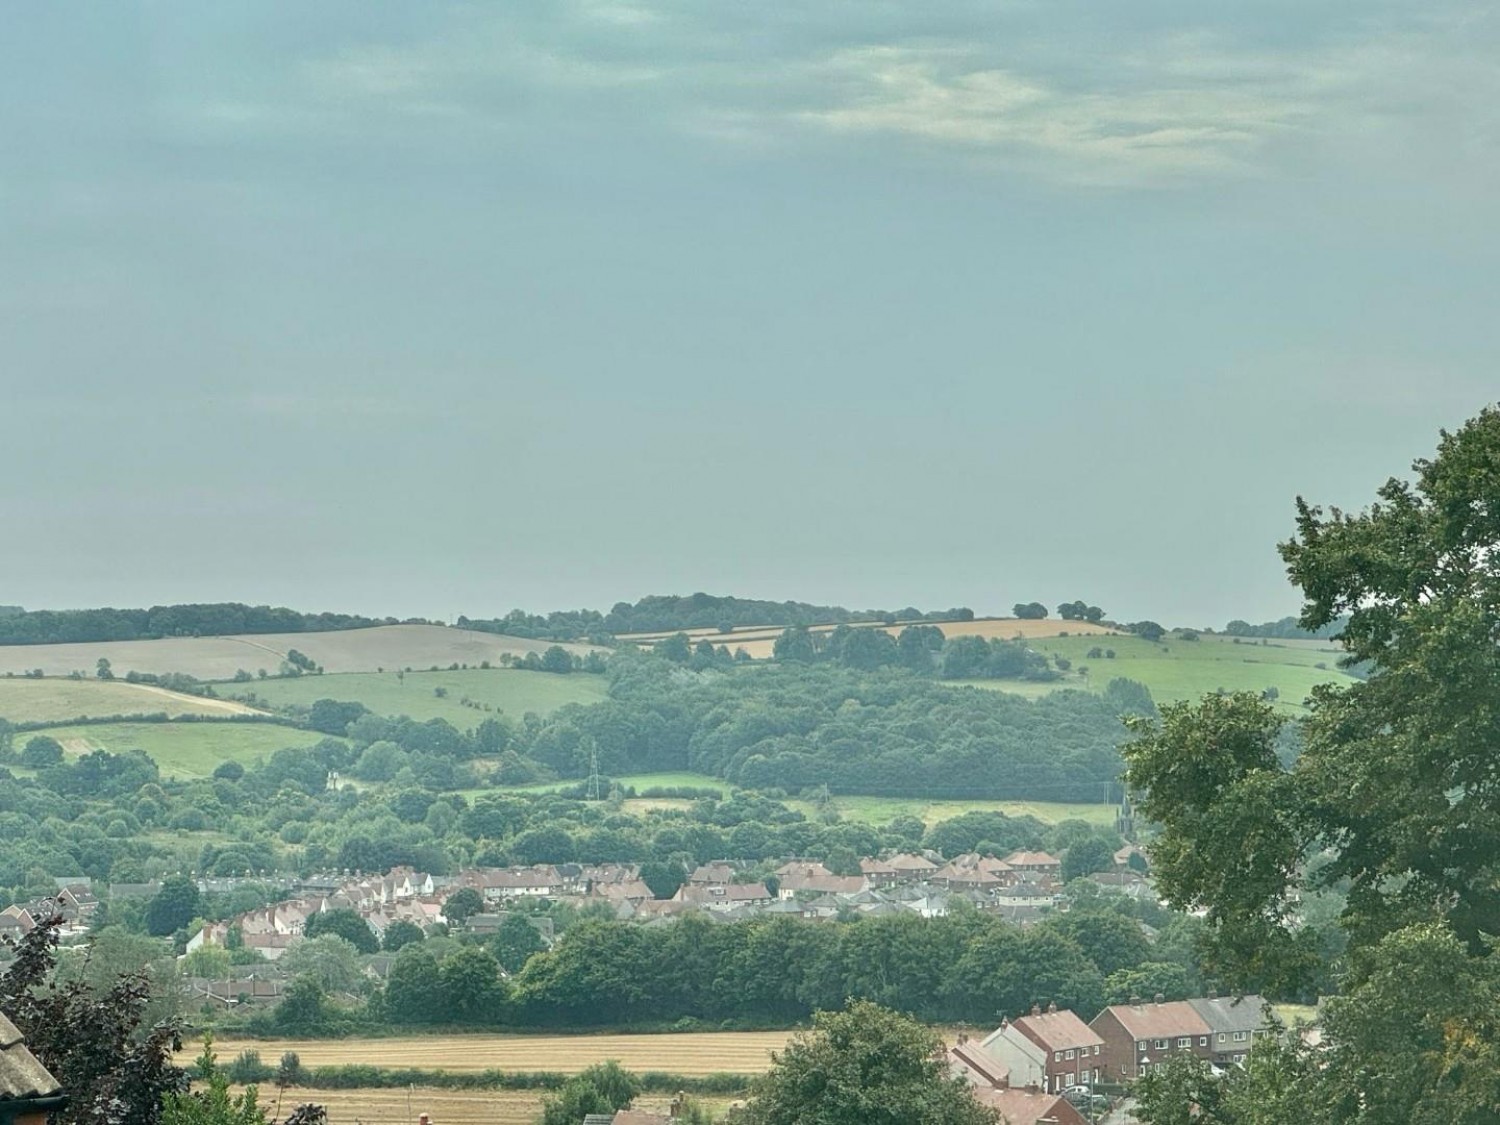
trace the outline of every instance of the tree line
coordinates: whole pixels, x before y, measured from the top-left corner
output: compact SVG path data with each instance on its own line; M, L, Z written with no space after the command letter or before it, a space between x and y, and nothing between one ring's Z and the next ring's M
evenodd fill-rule
M781 627L879 621L890 625L900 621L973 620L974 613L965 606L941 611L923 611L910 606L897 610L850 610L844 607L789 601L781 602L697 593L690 595L651 595L632 603L620 601L607 612L585 609L536 615L518 609L496 619L459 618L457 623L465 628L537 639L567 640L606 640L615 636L634 633L662 633L682 630L715 629L725 633L740 627Z
M304 613L283 607L251 606L240 603L208 603L156 606L146 609L25 610L0 616L0 644L13 645L144 640L178 636L210 636L347 630L400 623L396 618L374 618L338 613Z

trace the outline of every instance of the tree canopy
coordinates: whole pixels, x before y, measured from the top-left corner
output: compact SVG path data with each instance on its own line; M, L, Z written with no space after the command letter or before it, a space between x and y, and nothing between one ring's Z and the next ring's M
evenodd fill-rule
M814 1019L814 1031L797 1036L776 1058L770 1071L755 1083L745 1118L748 1125L998 1125L999 1115L977 1103L965 1081L949 1077L938 1034L911 1019L861 1000L841 1012L820 1012Z
M1325 1050L1314 1062L1293 1047L1260 1050L1259 1061L1227 1084L1252 1092L1200 1119L1209 1122L1490 1122L1500 1101L1500 1039L1492 998L1498 971L1490 935L1500 933L1500 411L1488 409L1454 433L1443 433L1435 456L1415 462L1413 480L1392 479L1356 514L1297 501L1297 533L1279 549L1305 599L1298 626L1315 633L1344 617L1340 638L1348 664L1360 664L1367 677L1316 688L1301 726L1302 753L1288 766L1275 753L1283 716L1255 695L1206 697L1200 705L1163 707L1159 725L1137 720L1138 739L1123 749L1140 810L1162 831L1150 850L1158 886L1172 904L1207 909L1209 951L1224 978L1245 986L1304 977L1317 959L1318 936L1290 908L1296 894L1341 889L1340 923L1349 943L1341 997L1328 1003ZM1173 1120L1164 1089L1158 1122Z

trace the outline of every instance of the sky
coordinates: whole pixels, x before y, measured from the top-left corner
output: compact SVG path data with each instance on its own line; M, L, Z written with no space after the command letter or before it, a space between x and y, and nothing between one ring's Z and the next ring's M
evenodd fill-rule
M1291 532L1295 497L1353 508L1500 393L1495 320L1500 221L1500 10L1482 3L949 0L745 4L739 0L568 0L522 4L229 3L37 4L0 0L8 30L0 46L0 602L47 608L221 600L442 619L611 604L651 593L708 592L875 607L964 605L1004 614L1014 601L1087 599L1120 619L1214 626L1297 611L1274 546Z

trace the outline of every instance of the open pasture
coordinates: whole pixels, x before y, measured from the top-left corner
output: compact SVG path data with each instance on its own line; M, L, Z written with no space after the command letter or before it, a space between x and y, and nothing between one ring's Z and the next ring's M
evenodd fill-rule
M276 1060L286 1051L295 1051L305 1067L356 1064L465 1072L497 1069L511 1071L576 1073L596 1063L614 1059L631 1071L666 1071L690 1076L717 1073L758 1074L769 1067L771 1052L783 1048L793 1032L719 1032L576 1035L445 1035L335 1039L215 1040L215 1050L221 1060L230 1060L246 1049L259 1051L263 1060Z
M1029 643L1037 651L1070 659L1073 668L1067 678L1050 685L1019 685L1003 681L976 681L976 686L1000 690L1072 687L1101 692L1112 678L1123 677L1144 683L1158 702L1193 700L1217 690L1258 692L1275 687L1281 709L1295 713L1316 684L1354 681L1336 665L1342 651L1330 642L1285 644L1274 640L1265 642L1203 634L1196 642L1170 636L1156 644L1134 636L1089 637L1077 636L1036 639ZM1092 657L1088 654L1095 648L1115 651L1115 658ZM1087 668L1087 675L1080 675L1080 668Z
M930 825L972 811L998 811L1013 816L1029 815L1049 825L1067 819L1082 819L1094 824L1107 825L1113 823L1116 807L1112 804L1075 803L1020 800L981 800L853 795L835 795L834 805L846 820L880 826L899 816L915 816ZM689 772L630 775L614 779L637 790L674 787L713 788L727 794L731 788L722 778ZM469 798L497 792L541 793L578 785L578 781L502 789L464 791ZM640 807L672 807L688 803L666 799L641 799L633 803ZM792 799L785 803L813 819L817 810L814 802Z
M119 723L50 728L43 733L58 740L70 759L100 748L116 753L131 749L144 750L157 764L163 776L182 778L208 777L224 761L236 761L247 765L258 759L268 758L278 749L311 746L328 736L319 733L264 723L187 723Z
M898 816L914 816L930 826L969 812L1000 812L1009 816L1030 816L1046 824L1054 824L1066 819L1076 819L1100 826L1113 825L1117 807L1107 803L1083 803L1016 800L951 800L851 795L834 797L833 804L845 820L877 826L885 824ZM791 800L788 805L801 811L811 819L817 811L812 802Z
M239 713L251 713L253 709L237 702L205 699L148 685L131 684L118 680L54 678L38 679L0 677L0 716L13 722L64 722L84 718L163 713L173 717L186 714L217 716Z
M360 703L376 714L394 717L404 715L420 721L441 717L461 729L469 729L498 712L517 719L528 712L546 715L568 703L595 703L607 697L607 680L603 676L580 673L560 674L501 668L471 668L452 671L400 673L396 671L333 674L220 685L215 689L222 694L250 694L272 706L309 706L320 698ZM464 699L490 707L490 711L463 703Z
M456 628L428 625L397 625L338 631L211 637L177 637L154 640L0 646L0 676L40 668L46 675L65 676L77 670L91 677L101 657L109 660L117 677L131 670L146 673L182 672L206 680L229 680L239 671L274 673L290 649L296 649L330 672L373 672L379 669L447 667L454 663L476 666L486 660L497 664L501 655L544 651L550 643ZM591 645L563 645L569 652L586 653Z

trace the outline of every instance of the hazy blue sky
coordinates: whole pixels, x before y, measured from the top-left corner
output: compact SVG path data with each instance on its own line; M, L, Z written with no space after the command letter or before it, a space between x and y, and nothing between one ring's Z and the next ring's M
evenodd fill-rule
M353 611L444 616L590 605L695 589L868 606L965 604L994 613L1019 600L1089 598L1120 617L1209 624L1294 611L1273 544L1290 530L1294 495L1353 506L1500 391L1495 275L1500 239L1500 19L1493 4L1105 2L592 2L481 4L4 3L0 58L0 382L6 471L0 481L0 600L36 607L231 599Z

